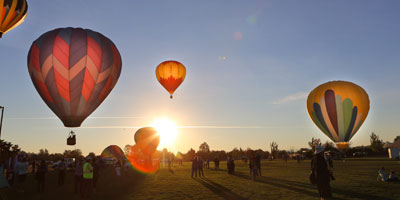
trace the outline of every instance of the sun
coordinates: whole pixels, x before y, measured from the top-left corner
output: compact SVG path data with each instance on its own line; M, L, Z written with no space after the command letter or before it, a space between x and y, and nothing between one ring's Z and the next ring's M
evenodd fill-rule
M162 118L154 121L152 125L157 131L160 136L160 143L158 147L158 149L168 148L172 148L173 145L175 140L178 133L178 129L175 123L172 121L166 118Z

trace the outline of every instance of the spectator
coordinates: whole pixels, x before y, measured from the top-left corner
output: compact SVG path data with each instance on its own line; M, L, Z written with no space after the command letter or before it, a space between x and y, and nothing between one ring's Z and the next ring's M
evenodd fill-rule
M48 171L48 167L45 160L42 160L38 167L37 171L36 172L36 177L38 188L37 186L37 191L40 192L44 192L45 188L45 180L46 174Z
M194 174L196 178L197 176L198 162L198 158L196 155L192 160L192 173L191 175L192 179Z
M57 165L58 173L58 185L60 186L64 185L65 179L66 163L65 164L64 159L61 159L60 163Z
M318 188L318 190L321 200L328 199L332 197L330 183L330 175L327 163L323 155L324 149L321 145L319 145L315 147L315 154L312 159L311 164L311 171Z
M81 157L76 161L75 165L74 178L74 190L75 194L79 193L82 194L83 180L83 158Z

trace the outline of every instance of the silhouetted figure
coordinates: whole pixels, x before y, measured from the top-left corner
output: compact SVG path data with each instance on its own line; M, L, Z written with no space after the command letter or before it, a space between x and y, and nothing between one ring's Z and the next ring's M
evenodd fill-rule
M37 187L37 191L40 192L44 192L45 188L45 183L46 175L48 171L48 167L45 160L42 160L40 163L36 172Z
M208 170L210 166L210 160L208 158L206 162L208 164L206 165Z
M66 165L64 161L64 159L62 159L58 165L57 167L58 169L58 185L60 186L64 185L65 179Z
M255 166L257 170L259 176L262 176L261 171L261 156L258 154L256 154L255 159Z
M230 157L228 157L227 166L228 170L228 174L233 174L235 169L234 159Z
M387 175L385 171L384 167L381 167L380 171L379 169L378 172L378 176L377 181L381 181L386 182L387 180Z
M9 186L8 182L7 181L5 175L4 177L4 172L6 165L4 161L1 161L0 166L0 189L3 188L8 188Z
M93 165L92 163L93 169L93 190L95 193L96 189L96 188L100 172L99 174L99 170L100 170L99 160L98 160L95 158L94 157L92 161Z
M197 177L198 165L198 158L199 157L195 156L192 161L192 172L191 176L192 178L194 174L196 178Z
M322 200L323 199L328 199L332 197L330 183L330 174L327 163L324 157L323 153L324 149L322 146L319 145L315 147L315 154L312 159L311 164L311 168L312 172L314 175L315 179L318 189L319 194Z
M32 174L34 174L36 170L36 162L34 159L31 164L32 170Z
M216 157L214 160L214 164L215 170L218 170L219 168L219 159Z
M203 160L200 158L199 157L197 161L198 167L199 178L200 177L204 177L203 164Z
M82 193L83 183L83 165L84 163L82 158L80 158L76 161L75 165L74 178L74 192L77 193Z

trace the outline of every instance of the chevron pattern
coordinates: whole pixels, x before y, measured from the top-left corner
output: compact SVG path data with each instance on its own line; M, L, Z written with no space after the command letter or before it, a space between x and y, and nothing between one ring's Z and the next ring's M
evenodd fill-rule
M28 70L34 85L41 97L50 108L62 121L66 127L79 127L84 120L102 103L114 87L120 75L122 63L120 53L112 41L101 34L88 29L74 28L60 28L45 33L33 42L28 54Z
M0 37L5 33L11 30L23 22L26 16L28 7L26 0L0 0Z

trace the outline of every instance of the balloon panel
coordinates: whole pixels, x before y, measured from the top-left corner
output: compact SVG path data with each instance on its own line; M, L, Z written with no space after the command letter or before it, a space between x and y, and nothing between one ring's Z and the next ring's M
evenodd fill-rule
M0 1L0 37L5 33L11 30L23 22L26 16L28 7L26 0L3 0L5 1Z
M101 157L104 158L116 158L118 160L122 160L126 157L125 156L121 148L116 145L111 145L106 148L105 148L101 154Z
M31 78L36 89L45 102L55 114L59 117L66 127L79 127L84 120L101 104L111 91L117 82L121 71L121 59L120 54L113 42L101 34L88 29L74 28L60 28L48 32L40 36L37 40L33 42L28 55L28 67Z
M160 64L159 64L156 70L156 75L157 79L164 88L172 95L174 92L184 80L186 75L186 69L182 63L175 61L166 61Z
M333 81L321 85L314 89L309 95L307 101L307 109L310 116L319 129L327 135L331 139L336 142L347 142L351 139L361 126L368 114L369 110L369 98L366 92L359 86L353 83L344 81Z

